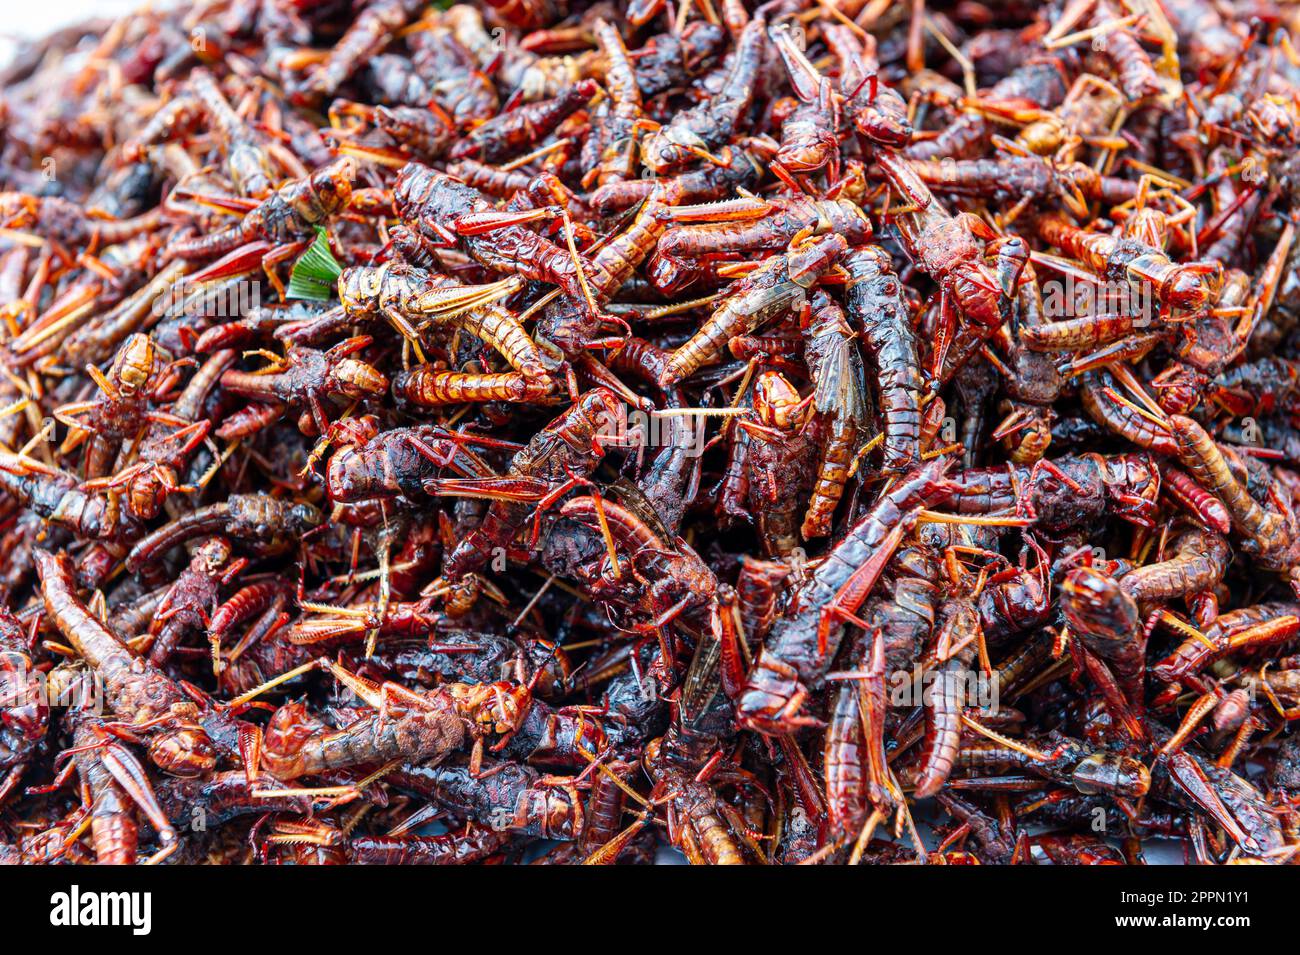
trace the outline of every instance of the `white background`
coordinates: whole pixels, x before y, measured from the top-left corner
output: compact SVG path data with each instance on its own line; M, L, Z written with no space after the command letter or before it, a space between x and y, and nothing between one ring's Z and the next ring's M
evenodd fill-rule
M146 7L140 0L44 0L40 3L29 0L8 0L4 5L3 19L0 23L0 65L8 63L13 53L16 38L34 38L66 26L95 18L116 16Z

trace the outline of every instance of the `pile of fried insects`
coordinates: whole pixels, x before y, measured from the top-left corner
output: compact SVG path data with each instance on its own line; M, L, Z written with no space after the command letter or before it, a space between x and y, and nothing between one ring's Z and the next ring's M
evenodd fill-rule
M646 863L680 854L693 863L1141 864L1158 841L1193 863L1289 863L1300 836L1300 543L1300 96L1296 6L1192 0L925 3L882 0L491 0L445 7L420 0L214 0L70 28L20 48L0 81L0 861L24 863Z

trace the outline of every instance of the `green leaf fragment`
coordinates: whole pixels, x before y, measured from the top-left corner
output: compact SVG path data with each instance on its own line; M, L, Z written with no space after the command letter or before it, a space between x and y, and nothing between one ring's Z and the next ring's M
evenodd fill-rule
M315 239L295 264L292 269L286 293L286 298L314 301L326 301L330 299L342 269L330 250L326 230L317 225Z

